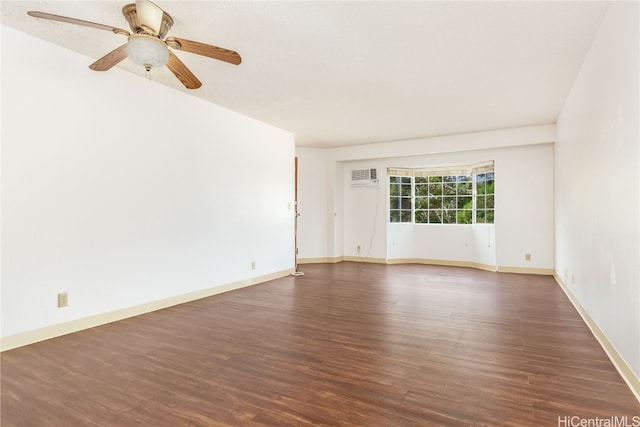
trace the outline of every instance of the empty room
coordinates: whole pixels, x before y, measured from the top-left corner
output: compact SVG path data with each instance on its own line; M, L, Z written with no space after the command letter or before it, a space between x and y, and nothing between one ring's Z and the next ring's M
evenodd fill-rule
M0 422L1 427L66 426L640 426L640 3L636 1L134 1L1 1Z

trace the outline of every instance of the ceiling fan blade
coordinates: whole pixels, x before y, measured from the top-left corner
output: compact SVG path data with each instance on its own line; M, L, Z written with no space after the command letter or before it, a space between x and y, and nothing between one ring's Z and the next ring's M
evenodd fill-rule
M90 69L97 71L106 71L110 69L116 65L127 57L127 43L110 52L89 66Z
M169 51L169 58L167 64L166 64L169 69L182 83L187 89L196 89L202 86L202 84L197 78L189 69L173 52Z
M166 42L172 48L200 55L227 62L232 64L239 65L242 60L240 56L237 52L230 50L207 44L176 37L167 37Z
M51 20L84 26L108 31L116 34L129 35L129 31L119 28L106 25L78 19L37 11L28 11L27 14L34 17Z
M156 36L160 34L162 26L162 22L165 12L158 6L149 0L135 0L136 11L139 24L152 32Z

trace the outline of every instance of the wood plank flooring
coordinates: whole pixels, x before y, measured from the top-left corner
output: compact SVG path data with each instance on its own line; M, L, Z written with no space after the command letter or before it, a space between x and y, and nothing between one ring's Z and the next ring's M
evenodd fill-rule
M454 426L488 425L511 426L569 426L569 420L614 418L640 424L640 405L552 277L497 273L461 268L418 265L384 265L347 262L327 265L302 265L303 277L287 277L9 351L1 354L1 427L64 426Z

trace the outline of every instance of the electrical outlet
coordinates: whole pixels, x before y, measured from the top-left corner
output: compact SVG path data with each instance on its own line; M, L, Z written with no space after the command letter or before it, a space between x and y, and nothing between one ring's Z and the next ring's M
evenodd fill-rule
M525 255L525 259L526 261L530 261L531 259L531 255L530 253L526 253Z
M64 292L65 293L59 293L57 297L58 305L59 308L68 306L68 293Z
M361 247L359 244L357 247L357 254L360 255Z
M251 264L251 269L254 270L255 270L256 266L256 262L254 261L252 261Z

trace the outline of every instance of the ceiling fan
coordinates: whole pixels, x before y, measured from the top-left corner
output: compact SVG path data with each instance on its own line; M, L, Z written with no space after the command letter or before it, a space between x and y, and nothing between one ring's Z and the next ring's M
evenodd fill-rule
M150 0L135 0L135 3L125 5L121 11L128 22L132 32L119 28L97 23L38 11L27 11L30 16L105 30L115 34L127 36L127 43L115 49L93 63L88 68L97 71L105 71L110 69L128 56L133 62L144 67L148 74L152 68L166 65L187 89L197 89L203 85L186 65L173 53L171 49L181 50L238 65L242 62L240 55L234 51L203 43L176 37L165 37L173 24L172 17Z

